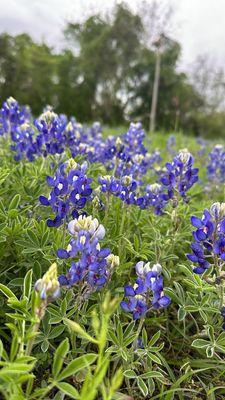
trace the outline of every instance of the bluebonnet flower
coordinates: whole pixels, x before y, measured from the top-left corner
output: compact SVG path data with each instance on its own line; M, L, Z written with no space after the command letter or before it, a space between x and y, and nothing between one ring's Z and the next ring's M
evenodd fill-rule
M188 259L194 263L198 263L198 267L194 267L193 272L201 274L207 269L213 265L218 268L221 269L225 261L225 203L215 203L211 206L210 211L204 209L202 220L194 216L190 218L192 225L196 228L193 232L193 236L195 241L191 244L191 248L194 253L187 254ZM217 271L217 275L220 270Z
M15 128L13 132L11 133L11 137L14 144L11 145L11 150L12 150L16 153L14 157L15 161L19 161L23 158L27 158L29 161L33 161L37 152L37 148L34 137L34 131L32 127L29 123L23 123Z
M223 145L219 145L214 146L214 147L208 156L207 171L208 179L211 183L211 187L212 187L212 183L217 187L219 188L221 184L225 182L225 150Z
M29 111L27 107L21 107L17 101L12 97L10 97L4 102L3 103L2 107L0 110L0 133L1 135L6 134L11 134L15 130L17 126L21 125L29 120L30 116L30 115Z
M63 138L63 133L65 126L65 121L52 111L45 111L40 117L33 122L39 133L36 138L36 142L39 153L44 156L47 156L47 154L62 154L65 148L65 144Z
M160 153L156 150L152 153L148 153L144 145L145 133L140 123L131 123L127 132L120 136L110 136L104 141L100 136L92 142L92 146L95 148L96 160L104 164L107 170L114 170L113 174L115 178L120 179L124 176L132 176L137 182L142 181L142 176L146 174L147 170L153 169L153 165L161 160Z
M74 236L77 236L79 232L84 230L85 231L89 232L93 239L94 238L98 238L96 239L101 240L104 238L105 234L105 229L103 225L98 222L97 218L92 219L92 216L85 217L87 216L81 216L77 219L73 220L69 222L68 227L69 233Z
M66 126L65 131L64 129L63 135L65 143L68 147L70 150L72 158L73 157L77 156L78 153L79 155L79 144L80 146L82 135L81 137L82 131L82 125L77 123L73 118Z
M202 157L203 156L205 155L206 151L207 141L204 139L200 137L196 139L196 142L200 145L200 149L198 151L198 155Z
M80 282L86 283L88 291L98 290L102 288L109 279L112 270L119 265L119 260L118 256L113 255L108 248L101 248L99 241L103 239L105 235L105 230L103 225L99 224L98 220L91 217L93 216L80 216L79 218L71 221L68 225L69 232L72 236L67 249L58 249L57 253L59 258L67 259L71 259L73 260L69 269L66 275L61 275L59 278L60 285L73 286Z
M202 274L205 270L209 268L210 266L209 262L206 260L205 255L204 248L201 244L197 243L192 243L191 246L193 253L187 255L188 259L194 263L198 263L198 267L193 268L193 272L197 273L198 274Z
M124 311L128 312L132 312L134 320L144 316L151 306L155 309L166 307L170 304L170 298L164 294L163 289L163 277L161 276L162 268L160 264L154 264L152 268L150 267L150 263L143 264L145 263L141 261L136 264L135 270L136 269L137 278L134 285L126 285L124 289L124 293L127 300L121 302L121 307ZM152 292L152 296L150 296Z
M92 193L92 189L90 185L92 180L86 176L87 163L80 165L71 159L60 166L54 177L48 176L46 180L48 184L52 189L48 198L44 196L40 196L39 200L42 205L51 207L55 215L55 219L48 219L46 224L50 227L57 227L61 225L66 218L66 220L72 215L75 219L79 213L78 211L84 208Z
M177 156L175 156L172 163L167 163L166 168L157 172L160 176L158 182L147 186L143 190L143 188L138 192L136 203L141 209L145 209L149 207L153 208L155 215L163 215L164 209L171 199L175 207L178 201L178 197L181 196L187 202L186 193L198 179L197 172L198 174L198 168L192 168L193 162L193 156L186 150L181 150Z
M100 123L101 122L95 121L92 125L88 131L88 136L90 136L92 138L102 138L102 127Z
M162 184L156 183L154 184L147 185L147 186L143 195L137 198L137 205L142 209L149 208L147 207L152 207L156 215L161 215L170 198L169 197L167 193L166 194L165 189Z
M105 176L99 176L98 180L101 186L101 191L104 193L108 193L114 195L114 196L119 198L124 202L127 204L136 204L136 192L137 184L135 180L130 176L124 176L120 179L115 178L114 176L107 175Z
M128 130L123 136L123 142L125 143L127 151L128 151L130 155L131 153L136 154L145 154L147 151L143 143L143 142L145 138L145 133L140 122L134 123L132 122Z
M193 231L193 235L196 241L203 241L207 239L210 239L214 230L214 224L212 221L212 217L209 211L208 210L204 210L202 219L197 218L196 216L192 216L191 218L191 222L194 227L198 229L194 232Z
M198 168L193 168L193 164L194 160L192 155L186 149L180 151L178 155L174 157L172 163L166 163L166 170L162 174L160 179L160 183L165 186L168 192L168 196L172 199L179 195L186 201L186 194L189 189L194 185L194 183L198 181Z
M172 155L175 155L176 138L175 135L171 134L168 138L167 140L166 147L167 151Z

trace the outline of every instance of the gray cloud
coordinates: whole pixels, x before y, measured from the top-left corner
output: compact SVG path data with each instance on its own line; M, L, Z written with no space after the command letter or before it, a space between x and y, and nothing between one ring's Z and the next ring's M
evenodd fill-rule
M18 34L23 32L27 32L36 40L45 40L49 45L54 46L57 50L61 48L63 44L63 38L62 31L68 21L80 20L94 11L109 11L111 7L115 4L116 0L32 0L0 0L0 32L5 31L11 34ZM224 28L225 18L225 0L167 0L168 3L174 6L175 12L171 22L171 31L174 38L180 41L183 49L180 64L180 68L187 70L198 55L205 54L209 54L216 64L225 67L225 32ZM132 0L128 3L135 9L139 0Z

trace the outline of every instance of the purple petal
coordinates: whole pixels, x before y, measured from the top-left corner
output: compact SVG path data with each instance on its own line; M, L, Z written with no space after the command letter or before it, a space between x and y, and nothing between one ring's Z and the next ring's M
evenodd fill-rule
M49 206L50 204L49 200L44 196L40 196L39 199L39 200L42 205Z
M194 216L191 217L191 222L193 226L197 228L201 228L203 224L202 220Z

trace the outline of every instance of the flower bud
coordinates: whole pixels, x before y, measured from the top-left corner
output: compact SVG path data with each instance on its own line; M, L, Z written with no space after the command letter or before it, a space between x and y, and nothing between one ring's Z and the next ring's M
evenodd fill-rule
M87 216L79 216L79 218L74 220L70 221L68 225L68 229L71 235L77 236L78 232L82 230L85 230L89 232L93 237L97 237L100 240L104 238L105 234L105 228L100 224L96 218L94 219L93 220L92 216L85 217Z
M52 264L48 270L41 279L38 280L35 284L35 289L40 295L41 300L47 301L48 302L53 300L60 296L60 286L58 281L57 270L57 264L55 263L53 264Z
M225 203L221 203L217 202L215 204L214 202L210 208L210 211L213 216L217 219L221 218L225 216Z
M162 272L162 268L161 264L157 263L158 264L154 264L152 268L152 272L153 271L157 272L157 275L160 275Z
M119 257L117 255L111 254L107 257L107 265L111 268L115 268L119 266L120 262Z
M192 156L191 153L187 150L189 149L184 149L180 150L180 151L178 155L178 157L180 160L184 165L188 164L188 163L190 160Z

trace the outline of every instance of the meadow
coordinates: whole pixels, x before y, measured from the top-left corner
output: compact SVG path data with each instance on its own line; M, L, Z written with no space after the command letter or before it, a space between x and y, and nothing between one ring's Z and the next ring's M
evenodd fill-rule
M4 102L0 111L0 287L1 317L0 336L0 398L7 400L55 399L103 400L162 399L166 400L205 399L223 399L225 392L224 376L225 370L225 212L224 193L225 171L225 148L223 142L216 142L169 132L146 133L139 122L116 129L102 127L96 122L89 126L81 125L76 119L57 114L48 106L38 118L33 117L28 107L23 107L12 97Z

